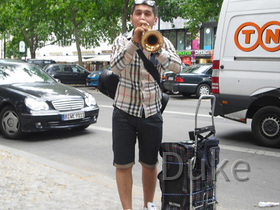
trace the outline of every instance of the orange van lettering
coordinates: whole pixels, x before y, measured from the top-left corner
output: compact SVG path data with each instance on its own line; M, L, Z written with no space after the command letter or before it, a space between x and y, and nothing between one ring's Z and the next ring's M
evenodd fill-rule
M248 22L244 23L238 27L235 33L234 37L234 41L237 47L241 50L247 52L255 50L258 46L262 47L265 50L271 52L279 51L280 49L280 22L278 21L270 21L261 27L261 28L256 24L252 22ZM253 35L255 39L252 39ZM257 37L257 41L255 41L256 39L256 35Z
M279 34L280 30L278 29L275 30L275 33L272 33L274 32L270 29L269 29L267 30L266 31L266 43L268 44L272 43L271 42L272 39L274 43L279 43Z
M242 33L243 34L245 35L245 42L246 44L250 44L251 38L251 34L255 34L255 31L253 30L243 30Z

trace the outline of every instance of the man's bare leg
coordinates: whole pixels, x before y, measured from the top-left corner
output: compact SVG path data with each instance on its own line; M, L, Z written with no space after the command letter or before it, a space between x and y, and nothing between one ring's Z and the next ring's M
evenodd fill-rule
M125 169L116 168L116 178L119 195L122 205L123 209L132 209L132 187L133 183L132 172L132 167Z
M157 167L151 168L147 167L142 164L142 179L144 198L144 207L147 207L147 203L149 202L153 202L156 187L157 179Z

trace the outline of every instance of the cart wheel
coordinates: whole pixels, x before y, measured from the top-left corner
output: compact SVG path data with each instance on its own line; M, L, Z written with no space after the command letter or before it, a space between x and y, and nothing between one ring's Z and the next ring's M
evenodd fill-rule
M209 85L205 84L200 84L202 85L199 85L196 91L196 97L198 98L202 95L209 95L211 91L211 89Z
M272 106L262 108L258 111L257 111L252 120L251 128L252 130L253 135L258 144L269 147L279 147L280 145L280 108Z
M12 139L16 139L21 137L22 136L21 125L18 114L17 113L15 109L11 106L7 106L3 108L0 115L1 123L0 127L1 131L5 137Z

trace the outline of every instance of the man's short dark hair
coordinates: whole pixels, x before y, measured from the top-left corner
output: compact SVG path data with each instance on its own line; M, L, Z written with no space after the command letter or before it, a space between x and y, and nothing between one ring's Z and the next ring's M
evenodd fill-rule
M155 17L157 17L158 9L155 3L153 6L148 5L144 0L142 4L135 4L135 1L133 4L131 8L131 15L132 15L134 11L136 6L139 5L146 5L152 7L152 11L153 11Z

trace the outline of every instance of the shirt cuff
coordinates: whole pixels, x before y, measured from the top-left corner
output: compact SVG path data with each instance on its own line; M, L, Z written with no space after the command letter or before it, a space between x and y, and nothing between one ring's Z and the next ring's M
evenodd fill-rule
M134 53L138 48L135 44L134 45L132 41L129 41L126 46L127 52L128 53L131 55L135 54Z
M166 63L168 59L169 53L164 49L162 49L162 51L157 57L158 62L162 64L163 66L165 62Z

